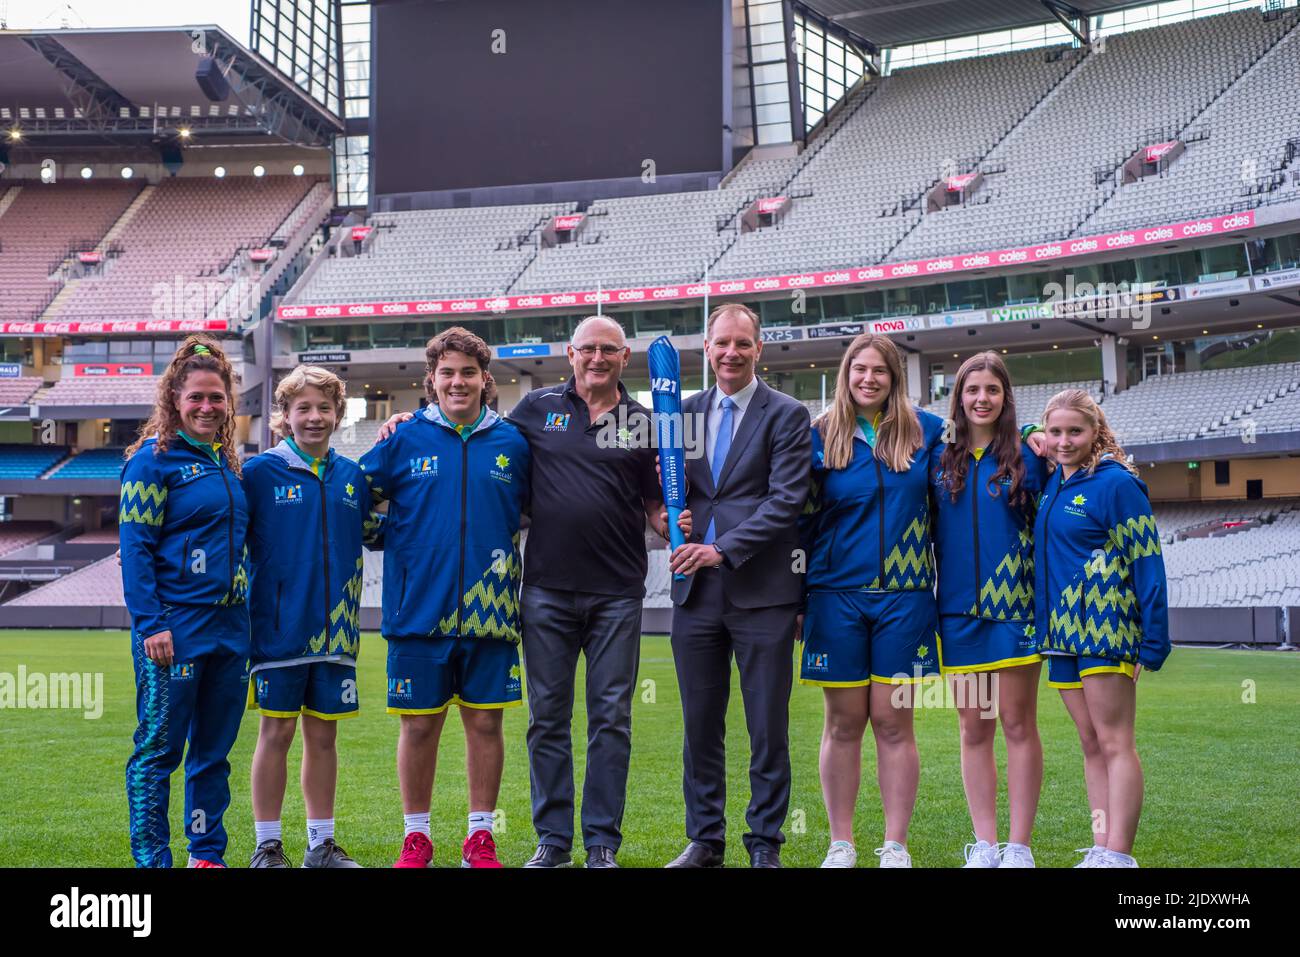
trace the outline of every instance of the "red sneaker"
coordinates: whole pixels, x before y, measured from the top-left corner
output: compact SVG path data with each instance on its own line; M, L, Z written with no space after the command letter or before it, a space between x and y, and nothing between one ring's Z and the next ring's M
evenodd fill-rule
M187 868L212 868L225 869L227 866L221 863L203 859L191 858L187 861Z
M400 856L393 866L397 868L426 868L432 865L433 845L427 836L419 832L414 832L406 836Z
M491 831L484 829L477 829L464 842L462 850L462 868L503 868L497 857L495 842Z

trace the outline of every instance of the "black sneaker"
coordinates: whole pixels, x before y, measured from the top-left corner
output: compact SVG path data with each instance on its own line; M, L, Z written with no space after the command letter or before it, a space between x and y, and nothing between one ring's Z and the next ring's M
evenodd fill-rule
M555 845L545 844L540 844L532 858L523 866L527 868L549 868L568 867L572 865L572 858L570 852Z
M282 841L273 839L262 842L251 857L249 868L290 868L291 864L284 852Z
M354 860L331 838L327 838L316 848L305 852L303 863L303 868L358 868L362 866Z

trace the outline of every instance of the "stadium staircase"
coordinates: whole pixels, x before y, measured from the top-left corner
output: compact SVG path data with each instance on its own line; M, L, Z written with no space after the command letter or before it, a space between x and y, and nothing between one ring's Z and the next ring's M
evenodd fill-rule
M21 185L8 188L3 194L0 194L0 217L2 217L11 204L15 201L22 190Z
M156 189L154 185L146 185L131 202L94 247L94 251L104 256L104 263L108 262L108 250L111 244L121 233L132 220ZM39 318L44 321L52 321L56 320L63 305L74 293L78 283L83 280L73 278L64 283ZM72 257L64 261L64 266L70 266L73 260Z

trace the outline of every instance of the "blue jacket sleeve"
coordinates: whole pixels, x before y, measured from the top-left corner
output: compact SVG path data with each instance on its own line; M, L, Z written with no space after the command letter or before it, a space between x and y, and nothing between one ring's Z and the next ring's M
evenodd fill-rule
M392 450L398 435L394 432L390 437L379 442L359 458L358 464L364 474L370 495L372 508L387 500L391 495L392 480L390 463Z
M1171 650L1168 628L1168 605L1167 584L1158 531L1148 498L1142 485L1130 476L1124 474L1115 485L1112 501L1112 534L1130 571L1130 579L1140 610L1143 632L1138 658L1141 665L1154 671L1160 668Z
M798 527L800 548L804 559L804 570L807 571L809 557L817 535L822 503L822 493L824 481L824 471L820 467L820 456L822 449L819 433L813 427L810 431L810 479L807 498L798 519ZM805 591L806 597L806 577L804 577Z
M134 454L123 469L120 494L119 531L124 599L136 630L146 639L167 629L163 603L157 592L155 565L157 552L161 540L168 491L165 480L152 452L152 446L147 446Z

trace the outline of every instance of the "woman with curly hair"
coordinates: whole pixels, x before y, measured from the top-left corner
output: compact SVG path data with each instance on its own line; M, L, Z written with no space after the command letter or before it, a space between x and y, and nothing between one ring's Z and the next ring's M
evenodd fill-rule
M131 615L138 724L126 778L132 856L139 867L171 867L168 815L170 776L179 765L186 745L185 824L191 867L222 867L227 838L222 818L230 802L228 754L237 736L246 690L245 666L249 651L248 572L245 538L247 510L234 443L234 369L218 344L211 338L190 335L179 348L160 379L153 413L127 452L121 480L119 527L125 603Z
M1036 620L1040 652L1048 658L1049 685L1058 688L1080 737L1095 842L1079 867L1137 867L1131 854L1142 803L1143 777L1135 742L1136 683L1142 669L1158 670L1170 652L1166 579L1159 538L1146 487L1131 466L1096 401L1084 390L1066 390L1050 398L1043 417L1049 448L1057 466L1040 500L1034 526Z

